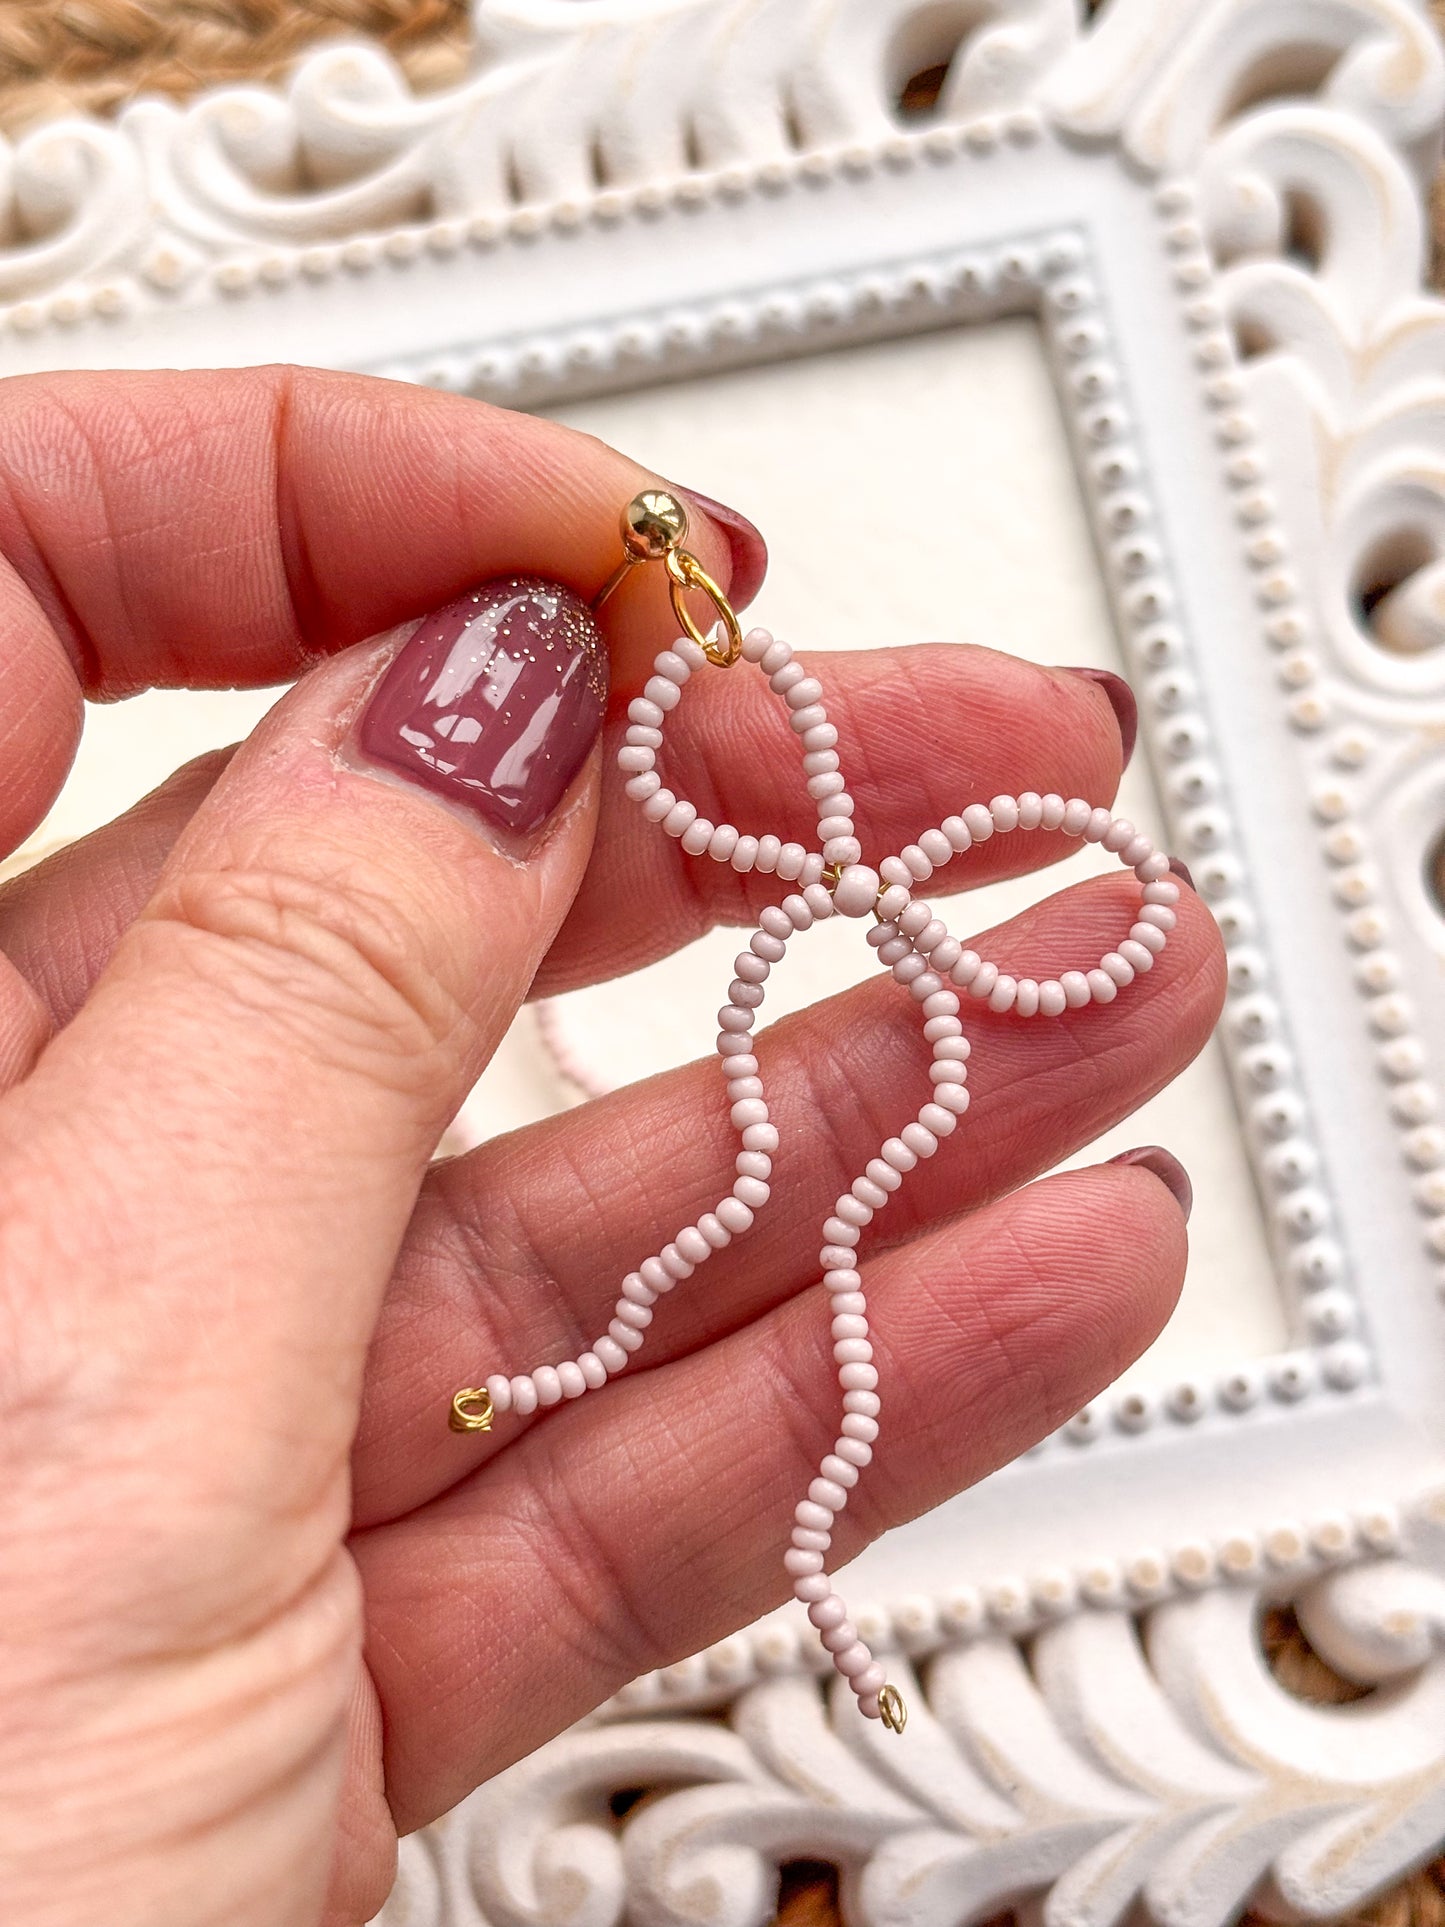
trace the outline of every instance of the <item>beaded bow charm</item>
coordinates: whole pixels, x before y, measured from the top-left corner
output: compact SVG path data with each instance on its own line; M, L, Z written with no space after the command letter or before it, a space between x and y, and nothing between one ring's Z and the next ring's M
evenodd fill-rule
M822 1223L818 1258L843 1403L839 1435L796 1507L784 1563L790 1583L864 1714L902 1732L907 1708L854 1626L826 1573L834 1523L873 1456L882 1406L857 1250L862 1233L921 1160L933 1156L970 1106L967 1071L971 1048L959 1016L964 996L1022 1018L1052 1018L1090 1003L1109 1003L1153 965L1173 929L1179 893L1166 856L1129 822L1081 800L1028 792L969 805L875 868L864 865L834 726L828 721L821 682L795 660L791 646L758 627L744 635L722 592L683 547L687 516L675 497L657 489L638 496L622 514L625 560L597 599L599 604L638 562L663 562L682 634L657 656L643 694L632 702L618 765L628 797L688 853L779 878L791 890L765 909L737 960L715 1040L738 1144L733 1184L717 1203L624 1278L608 1330L577 1358L456 1392L449 1422L458 1431L489 1431L495 1415L530 1412L601 1387L641 1349L657 1302L721 1249L748 1231L769 1201L772 1161L779 1147L751 1034L765 999L765 984L794 935L834 916L876 919L866 941L919 1008L933 1092L912 1121L883 1143ZM915 893L939 868L992 836L1047 830L1101 845L1135 873L1142 899L1128 933L1094 965L1041 981L1013 975L961 943ZM785 706L802 754L802 774L817 815L816 848L711 822L665 785L656 767L667 723L694 674L741 660L756 665ZM718 618L704 634L685 604L688 589L707 595Z

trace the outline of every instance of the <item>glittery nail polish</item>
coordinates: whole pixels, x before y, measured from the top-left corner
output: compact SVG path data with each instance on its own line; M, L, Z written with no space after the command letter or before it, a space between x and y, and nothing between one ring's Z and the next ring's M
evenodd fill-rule
M605 644L589 607L570 590L536 576L516 575L490 580L420 620L376 688L360 720L355 739L361 755L447 800L470 808L490 825L524 837L540 829L561 801L600 731L607 697L608 661Z

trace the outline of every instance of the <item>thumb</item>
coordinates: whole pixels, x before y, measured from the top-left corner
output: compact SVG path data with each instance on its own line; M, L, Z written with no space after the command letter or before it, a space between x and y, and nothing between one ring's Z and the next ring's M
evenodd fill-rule
M200 1581L195 1607L212 1639L236 1568L238 1520L253 1614L273 1581L287 1595L335 1549L365 1345L427 1162L444 1127L511 1020L574 895L591 849L607 654L587 605L557 586L517 577L489 584L406 629L338 655L303 680L241 749L176 846L150 904L122 941L87 1004L0 1108L5 1185L25 1224L0 1233L34 1290L74 1294L76 1314L46 1325L86 1331L86 1406L106 1410L104 1455L178 1470L188 1503L151 1512L183 1520L184 1555L158 1532L151 1563L128 1553L125 1586L176 1593L174 1559ZM210 1529L218 1598L198 1571Z

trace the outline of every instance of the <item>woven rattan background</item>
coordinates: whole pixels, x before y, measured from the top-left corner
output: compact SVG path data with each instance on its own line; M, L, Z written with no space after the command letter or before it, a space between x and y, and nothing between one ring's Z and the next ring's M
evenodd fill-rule
M181 97L230 80L278 80L304 48L321 39L362 35L385 43L417 89L441 88L459 79L466 68L469 38L467 0L149 0L0 0L0 130L13 136L33 123L74 109L102 115L142 91ZM1354 1690L1330 1673L1305 1644L1291 1613L1272 1614L1264 1631L1272 1665L1282 1683L1304 1698L1333 1702L1355 1697ZM1445 1863L1444 1856L1350 1919L1352 1927L1445 1927ZM830 1868L801 1862L785 1869L777 1927L840 1927L836 1875ZM1443 173L1435 197L1435 283L1445 288L1445 180ZM910 90L909 105L919 105L941 76L928 75ZM1445 31L1445 0L1431 0L1434 17ZM1243 1927L1269 1927L1261 1917L1248 1916Z

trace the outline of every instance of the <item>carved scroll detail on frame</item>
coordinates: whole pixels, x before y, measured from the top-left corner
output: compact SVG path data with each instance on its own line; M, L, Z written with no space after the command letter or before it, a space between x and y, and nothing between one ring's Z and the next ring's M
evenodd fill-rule
M1350 1706L1311 1706L1289 1695L1268 1670L1259 1641L1262 1590L1251 1586L1188 1595L1140 1612L1101 1610L1046 1623L1027 1650L1000 1633L942 1643L909 1683L911 1746L888 1748L819 1678L787 1672L737 1691L725 1715L593 1722L511 1769L454 1812L444 1830L403 1843L401 1880L383 1921L443 1920L454 1927L613 1927L623 1916L642 1927L759 1927L772 1915L779 1862L824 1857L842 1868L846 1917L864 1927L957 1927L1042 1892L1046 1927L1113 1927L1138 1902L1167 1927L1218 1927L1267 1879L1287 1907L1309 1917L1343 1914L1445 1831L1445 1579L1422 1566L1390 1559L1331 1572L1289 1593L1316 1653L1372 1692ZM619 1820L612 1801L620 1789L646 1789L651 1796ZM904 1679L911 1667L902 1653L890 1665Z

